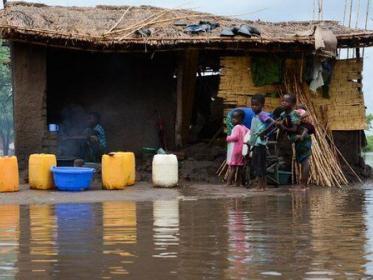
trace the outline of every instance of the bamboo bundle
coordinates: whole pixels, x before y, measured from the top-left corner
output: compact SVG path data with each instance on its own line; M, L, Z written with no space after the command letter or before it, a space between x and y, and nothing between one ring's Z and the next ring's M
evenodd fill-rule
M335 149L337 149L332 141L328 141L330 138L326 130L318 120L316 115L316 111L310 97L309 93L303 89L303 85L297 77L298 75L294 72L285 74L285 79L284 86L285 92L291 92L297 96L298 102L305 106L310 115L312 121L315 127L316 132L312 137L312 153L310 165L310 177L309 182L316 185L332 187L333 186L341 187L348 184L348 181L344 174Z

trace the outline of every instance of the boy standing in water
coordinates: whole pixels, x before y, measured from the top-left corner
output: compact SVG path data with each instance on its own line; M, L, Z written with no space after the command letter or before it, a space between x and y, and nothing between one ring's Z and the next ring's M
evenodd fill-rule
M274 122L272 118L270 118L269 114L263 111L263 109L265 102L265 96L258 94L253 96L251 100L251 107L255 114L251 124L251 130L250 145L253 152L251 164L252 169L255 176L258 180L258 184L257 189L264 192L267 186L266 179L266 163L267 143L266 134L270 129L273 126Z
M299 127L301 124L301 119L298 113L294 110L296 106L296 97L293 95L287 94L283 96L281 105L285 111L281 115L282 120L278 122L278 127L287 133L290 141L295 144L296 158L297 162L301 165L302 174L301 175L301 189L306 191L309 177L309 159L311 155L311 150L312 142L311 137L309 133L302 133L302 135L299 134Z

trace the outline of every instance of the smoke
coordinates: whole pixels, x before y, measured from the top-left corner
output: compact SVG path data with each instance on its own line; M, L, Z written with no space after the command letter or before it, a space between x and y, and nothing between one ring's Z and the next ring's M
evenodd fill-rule
M73 104L64 108L61 113L61 123L59 124L60 128L58 135L58 142L57 155L60 157L72 157L76 158L80 156L80 149L82 140L75 139L71 139L71 137L82 136L84 135L84 131L88 126L88 113L79 105Z

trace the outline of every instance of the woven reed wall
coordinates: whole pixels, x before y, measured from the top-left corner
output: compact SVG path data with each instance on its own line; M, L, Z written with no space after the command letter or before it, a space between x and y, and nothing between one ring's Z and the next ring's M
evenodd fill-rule
M259 93L267 95L265 110L270 111L279 106L280 102L278 97L271 97L271 95L275 95L278 91L276 87L271 85L269 86L258 87L254 85L251 72L251 62L250 57L221 57L221 63L222 71L219 89L218 97L223 97L226 110L227 112L233 108L243 106L250 106L251 102L251 96Z
M337 60L334 66L329 92L330 98L322 98L319 95L313 99L314 105L319 112L320 118L324 120L329 130L340 131L362 130L366 129L365 105L364 98L361 87L362 72L363 68L363 61L360 59L349 59L347 60Z
M353 59L336 61L333 71L329 92L330 98L323 98L320 93L310 93L312 97L312 101L316 109L319 121L324 123L329 130L362 130L366 129L364 99L359 81L362 77L363 64L362 60ZM221 57L221 63L222 71L218 96L224 99L226 113L233 108L243 106L250 106L251 96L260 93L266 95L266 101L265 110L270 112L280 105L280 100L277 96L279 89L277 86L273 85L261 87L256 87L253 82L250 68L251 64L250 57ZM302 61L287 60L285 64L286 69L293 67L302 68ZM305 90L309 89L306 84Z

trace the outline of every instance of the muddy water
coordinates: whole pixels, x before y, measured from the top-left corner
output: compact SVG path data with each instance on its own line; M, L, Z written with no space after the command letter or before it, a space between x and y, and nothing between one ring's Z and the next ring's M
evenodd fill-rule
M317 190L307 194L292 194L277 196L260 196L243 199L176 200L147 202L111 202L95 204L19 205L0 206L0 279L116 279L126 277L133 279L360 279L373 277L373 188L362 190L338 191Z

